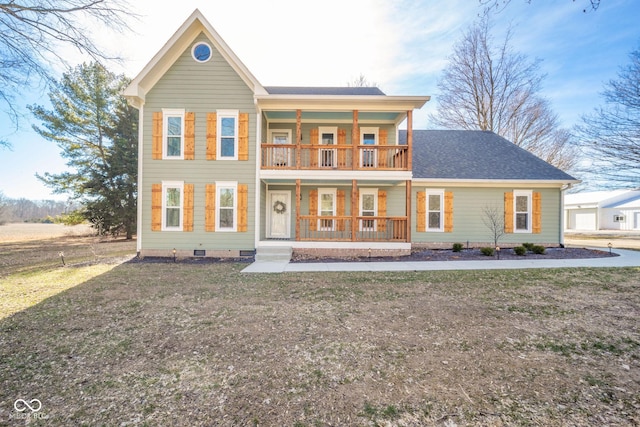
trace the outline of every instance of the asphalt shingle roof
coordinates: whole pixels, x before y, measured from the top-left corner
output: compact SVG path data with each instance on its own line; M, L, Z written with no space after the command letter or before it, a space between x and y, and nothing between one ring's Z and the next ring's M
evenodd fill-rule
M540 180L575 181L573 177L491 131L445 130L413 130L413 177L418 178L474 180L478 179L499 180ZM406 131L400 131L399 144L406 144Z
M265 89L269 94L278 95L322 95L345 96L383 96L386 94L376 87L298 87L276 86L266 86Z

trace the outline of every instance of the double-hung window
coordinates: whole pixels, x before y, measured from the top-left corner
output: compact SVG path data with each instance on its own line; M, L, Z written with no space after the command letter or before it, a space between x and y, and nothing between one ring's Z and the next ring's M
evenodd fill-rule
M532 231L532 202L531 204L532 196L532 191L526 190L515 190L513 200L514 198L514 231L517 232L527 233Z
M427 231L444 231L444 214L443 210L444 204L444 190L426 190L426 213L427 217L426 219Z
M360 145L378 145L378 128L370 128L364 127L360 129ZM376 166L376 149L363 148L361 151L361 166L365 168L372 168Z
M162 185L162 230L167 231L182 231L183 226L182 222L184 186L183 182L163 182Z
M292 131L289 129L273 129L269 131L271 136L270 137L273 145L283 145L283 148L272 148L272 157L271 166L289 166L291 154L290 148Z
M225 160L238 160L238 111L219 110L217 113L217 121L218 137L217 146L217 158Z
M229 231L233 232L237 231L237 225L236 221L237 215L237 182L216 182L216 204L217 208L216 223L216 231Z
M164 137L163 144L163 159L184 159L184 121L185 111L182 109L163 109L163 133Z
M377 203L378 189L360 189L360 217L373 217L377 216ZM360 219L360 231L376 231L376 220L372 219Z
M336 197L337 193L336 189L324 189L322 188L318 190L319 203L318 203L319 229L322 231L335 231L335 222L333 218L336 214Z

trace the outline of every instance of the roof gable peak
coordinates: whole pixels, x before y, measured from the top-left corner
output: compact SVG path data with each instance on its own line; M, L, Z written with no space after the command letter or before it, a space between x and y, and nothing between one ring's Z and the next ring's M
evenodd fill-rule
M200 10L196 8L166 43L147 64L124 91L124 95L132 105L138 107L144 103L146 94L158 81L175 62L189 45L203 32L213 45L255 94L267 94L264 88L226 43L204 16Z

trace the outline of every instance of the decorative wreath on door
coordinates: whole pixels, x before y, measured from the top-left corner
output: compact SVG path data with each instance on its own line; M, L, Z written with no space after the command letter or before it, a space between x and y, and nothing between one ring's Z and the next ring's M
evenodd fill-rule
M281 201L276 201L273 206L273 211L278 214L282 214L286 212L286 204Z

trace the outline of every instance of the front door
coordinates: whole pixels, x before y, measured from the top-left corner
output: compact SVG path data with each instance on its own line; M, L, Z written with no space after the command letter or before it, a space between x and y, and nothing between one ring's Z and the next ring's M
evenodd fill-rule
M286 239L290 238L291 198L291 191L270 191L268 194L267 217L268 223L267 237L277 239Z

